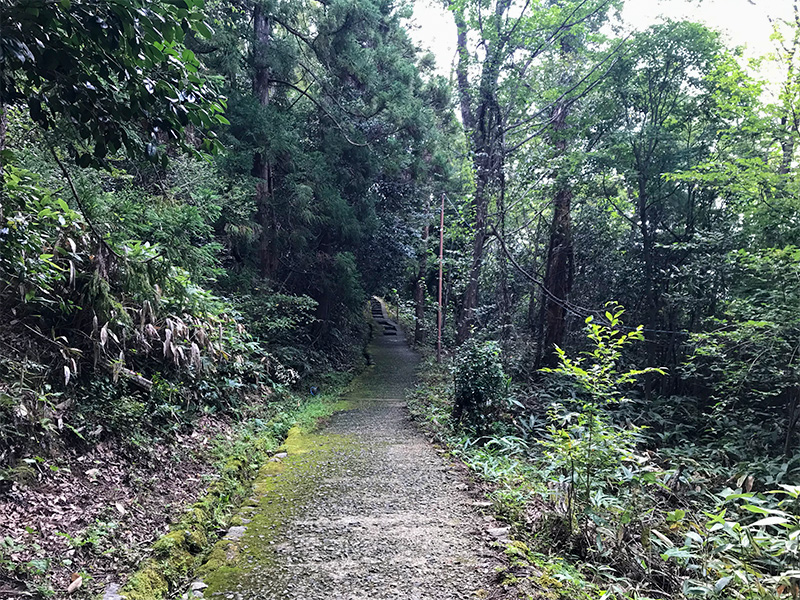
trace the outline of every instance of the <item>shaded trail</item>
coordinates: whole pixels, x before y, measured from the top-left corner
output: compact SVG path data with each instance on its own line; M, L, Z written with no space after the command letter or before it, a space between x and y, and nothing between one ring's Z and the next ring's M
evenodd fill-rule
M287 443L290 454L279 463L272 463L263 469L252 500L243 510L243 527L232 528L224 554L218 547L205 571L205 597L233 600L318 599L375 600L381 599L442 600L488 597L496 561L483 540L485 524L445 462L411 423L403 399L404 389L413 383L417 356L406 347L402 331L385 336L379 327L369 351L375 364L357 379L352 390L346 397L353 409L336 414L320 432L291 437Z

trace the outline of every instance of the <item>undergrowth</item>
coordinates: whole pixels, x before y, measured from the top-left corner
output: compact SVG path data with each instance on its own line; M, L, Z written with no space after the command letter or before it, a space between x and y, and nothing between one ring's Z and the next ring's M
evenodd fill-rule
M636 395L635 379L644 372L624 366L623 348L640 337L640 330L622 328L620 307L611 307L604 324L587 321L590 349L574 359L561 352L560 367L546 372L536 387L511 387L498 402L493 423L461 427L451 420L455 391L451 369L430 360L420 369L422 383L409 396L408 405L417 420L486 483L494 513L512 526L515 541L506 548L510 565L500 580L526 596L556 598L698 598L774 599L798 596L800 576L800 488L797 484L798 460L752 453L761 444L743 418L726 431L724 421L708 432L702 413L679 401L658 400L647 402ZM670 431L701 431L687 439Z

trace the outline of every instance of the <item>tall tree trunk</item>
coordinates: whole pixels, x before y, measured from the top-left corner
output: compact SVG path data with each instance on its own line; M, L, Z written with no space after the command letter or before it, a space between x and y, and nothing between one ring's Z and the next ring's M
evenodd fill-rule
M461 344L469 338L475 321L475 311L478 305L480 276L483 260L483 253L487 235L487 224L488 200L485 196L485 182L481 183L480 192L477 188L473 199L474 219L474 231L471 255L472 258L468 277L468 281L457 318L456 343Z
M424 343L425 333L425 283L427 272L427 253L428 249L427 244L429 237L430 224L427 221L423 229L421 243L422 247L418 261L418 270L414 293L415 301L415 315L416 319L415 328L415 343L420 344ZM427 202L425 213L427 218L430 208L430 202Z
M479 279L485 233L485 213L483 194L484 185L479 176L476 182L476 189L472 203L474 211L475 236L473 240L472 260L468 282L456 321L456 342L460 343L466 340L470 332L474 309L477 305ZM476 138L475 124L468 73L469 63L469 51L467 47L467 34L468 30L465 18L463 5L454 8L453 14L457 28L457 42L458 58L456 69L462 122L471 151L474 167L479 142Z
M277 224L276 217L272 203L274 187L272 166L263 148L254 154L252 172L252 176L260 180L256 186L256 220L260 226L259 243L259 272L264 277L271 277L277 269L278 259L276 245ZM261 107L267 107L270 102L270 73L267 56L271 40L272 21L262 5L256 1L253 11L254 33L253 56L253 71L252 90Z
M567 169L556 173L553 218L551 226L541 305L542 314L540 320L540 342L537 363L541 366L553 367L558 359L554 350L556 346L563 347L566 331L566 304L572 291L574 254L571 221L571 205L573 193ZM562 158L568 153L568 144L565 134L569 112L569 101L565 98L556 104L553 110L553 144L557 158ZM575 52L569 40L566 36L561 42L561 50L562 58L567 59ZM568 76L565 84L571 83Z
M503 151L501 113L497 100L497 90L500 70L508 34L501 35L501 23L511 4L511 0L498 0L495 9L497 36L495 40L487 44L486 55L482 68L477 101L474 111L468 77L469 59L467 28L463 6L451 1L457 30L457 48L459 57L456 70L463 126L469 142L476 182L476 188L472 199L473 235L471 258L468 280L456 322L456 342L460 344L468 338L475 323L475 311L478 305L480 276L484 258L484 250L488 235L488 210L493 184L498 183L503 171L504 156Z
M542 366L553 366L557 360L557 355L554 351L555 346L563 347L566 330L566 303L571 293L573 281L573 246L571 226L571 212L572 188L566 184L557 189L554 199L554 214L549 246L544 284L546 291L543 295L541 306L544 314L541 320L544 329L543 334L541 358L540 362Z
M469 276L457 320L456 343L461 344L469 338L475 323L475 312L479 303L479 287L485 247L488 237L488 213L494 184L499 183L499 179L502 175L504 157L502 153L501 132L497 107L491 98L483 97L479 109L478 125L474 134L476 139L474 159L476 174L476 186L471 205L473 213L473 235Z
M778 174L784 176L789 175L793 161L795 144L794 133L789 125L789 117L783 116L780 121L782 137L780 141L782 156Z
M456 64L456 73L462 122L470 144L475 143L471 135L474 129L474 118L473 114L468 71L469 67L469 51L467 46L468 40L467 36L468 32L464 11L464 6L451 2L455 22L457 29L457 44L458 60Z

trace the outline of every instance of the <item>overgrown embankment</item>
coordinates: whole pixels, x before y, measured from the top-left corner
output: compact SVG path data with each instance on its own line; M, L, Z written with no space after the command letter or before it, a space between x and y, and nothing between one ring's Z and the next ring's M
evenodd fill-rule
M314 316L317 304L311 297L278 289L241 263L229 270L217 230L220 206L196 198L222 193L212 165L189 157L177 157L153 179L120 169L70 172L58 156L60 148L32 147L4 166L0 236L0 555L0 594L43 596L94 593L143 560L155 540L183 517L183 509L211 490L212 499L194 525L213 537L231 502L240 496L257 463L278 445L298 415L304 414L311 387L333 392L345 375L324 378L320 374L348 368L359 360L364 326L357 309L340 321L326 323L326 336ZM359 287L351 298L357 307L364 297ZM22 117L10 129L25 128ZM72 205L61 197L72 191ZM199 537L190 544L197 551Z
M68 588L80 577L80 586L71 597L91 597L104 591L109 584L123 584L128 573L137 571L122 589L128 598L162 598L175 589L201 560L227 523L237 504L248 495L257 470L279 448L290 428L298 423L307 425L335 410L337 398L352 375L345 372L316 379L314 397L307 391L277 389L244 405L236 416L206 414L167 438L146 437L143 429L129 440L117 439L88 448L64 447L59 456L38 456L13 470L14 483L0 498L0 520L9 524L0 543L0 591L9 594L42 597L66 597Z
M160 600L179 589L205 560L221 530L232 524L230 520L240 503L250 495L254 483L258 486L257 476L274 467L281 458L273 456L278 450L292 445L292 432L313 430L318 420L344 408L347 404L337 400L344 389L344 385L337 385L309 400L292 397L298 404L265 424L252 421L235 428L233 438L220 445L215 466L220 476L207 489L201 498L186 509L177 523L153 545L152 554L121 588L120 594L128 600Z

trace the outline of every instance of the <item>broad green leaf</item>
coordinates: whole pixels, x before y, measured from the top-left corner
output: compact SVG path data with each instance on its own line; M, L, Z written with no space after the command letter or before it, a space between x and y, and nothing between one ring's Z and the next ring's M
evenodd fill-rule
M760 527L765 526L784 525L790 522L788 518L777 516L769 516L759 520L749 525L749 527Z

